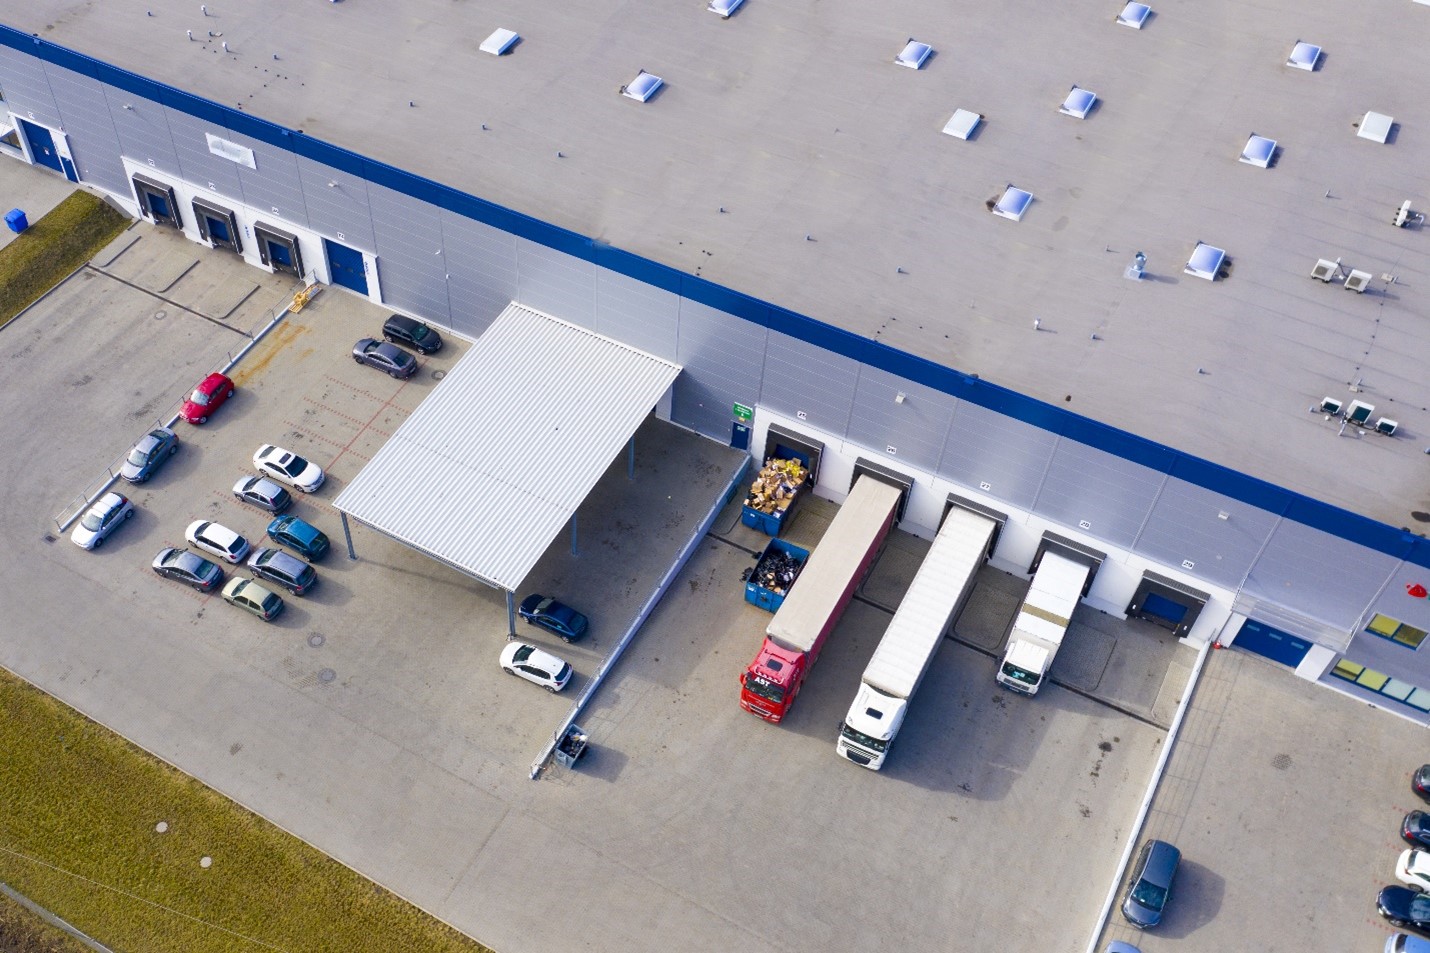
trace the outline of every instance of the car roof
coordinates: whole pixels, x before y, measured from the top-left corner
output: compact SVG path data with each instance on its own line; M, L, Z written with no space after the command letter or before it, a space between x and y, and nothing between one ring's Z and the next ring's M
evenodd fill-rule
M213 387L220 384L229 383L230 379L222 373L214 372L204 378L200 385L202 387L211 389Z
M422 323L412 318L402 315L394 314L386 319L384 327L396 327L405 329L409 331L414 330Z
M127 500L124 496L116 492L111 491L106 493L97 500L90 509L95 510L106 511L122 505Z
M254 565L260 564L270 567L279 567L294 574L303 572L308 567L305 562L283 550L275 547L265 547L257 552L251 559Z
M286 516L275 519L269 528L275 528L273 524L277 524L276 529L284 531L297 538L312 541L322 534L318 529L300 518L295 516Z
M1179 849L1169 843L1154 839L1148 841L1148 853L1141 877L1163 886L1169 883L1179 863L1181 855Z

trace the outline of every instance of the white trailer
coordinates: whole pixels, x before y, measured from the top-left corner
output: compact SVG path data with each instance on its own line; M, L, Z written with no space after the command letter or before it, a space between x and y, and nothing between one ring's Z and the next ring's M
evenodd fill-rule
M881 767L904 720L909 703L946 633L967 601L979 569L987 557L996 522L987 517L955 506L949 511L938 534L864 672L858 692L841 726L835 749L840 756L876 771Z
M1080 600L1092 567L1051 551L1044 551L1025 599L1013 623L1004 657L996 675L997 681L1006 688L1029 695L1036 694L1044 681L1069 625L1073 611Z

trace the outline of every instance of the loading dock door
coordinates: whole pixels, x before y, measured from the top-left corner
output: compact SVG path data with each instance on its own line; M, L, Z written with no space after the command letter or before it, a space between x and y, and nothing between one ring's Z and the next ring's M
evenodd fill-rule
M369 292L365 264L362 253L355 249L336 243L325 238L323 243L327 256L332 284L348 288L366 297Z
M135 174L132 179L133 185L143 214L157 225L172 227L178 229L182 227L178 205L173 188L164 183L140 174Z
M1179 638L1187 635L1210 597L1207 593L1202 592L1168 577L1162 576L1149 570L1145 572L1142 580L1126 610L1129 616L1143 619L1170 630Z
M19 118L19 124L25 135L34 161L64 175L64 169L54 144L52 132L47 128Z
M226 248L237 253L241 253L242 247L235 215L232 211L202 199L193 200L193 207L200 234L216 248Z
M1299 666L1313 643L1248 618L1243 624L1232 643L1233 647L1249 651L1293 668Z
M253 227L258 245L261 261L272 268L275 272L285 272L304 279L304 273L298 239L295 235L269 225L259 222Z

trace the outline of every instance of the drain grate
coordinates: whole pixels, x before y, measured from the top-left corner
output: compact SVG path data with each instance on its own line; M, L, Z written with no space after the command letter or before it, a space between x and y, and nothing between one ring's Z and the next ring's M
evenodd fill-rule
M318 632L314 632L307 638L307 644L311 647L317 648L322 646L325 642L325 636Z
M1274 757L1271 762L1272 766L1278 770L1285 770L1292 766L1292 758L1287 754L1282 753Z

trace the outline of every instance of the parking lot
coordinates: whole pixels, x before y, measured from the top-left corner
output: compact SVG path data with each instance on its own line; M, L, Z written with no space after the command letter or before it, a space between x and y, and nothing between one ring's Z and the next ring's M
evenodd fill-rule
M576 646L520 632L572 662L577 676L557 698L499 672L506 616L502 595L358 526L349 561L332 499L469 345L453 340L406 383L356 365L347 353L356 338L376 333L386 312L331 290L282 323L233 372L239 393L203 428L178 424L182 450L148 485L120 485L140 510L99 552L84 553L57 533L52 515L229 354L293 286L144 224L0 335L0 417L7 495L0 577L11 622L0 663L503 953L558 949L817 950L1005 949L1083 950L1190 670L1191 651L1158 631L1080 608L1050 687L1028 700L994 685L995 654L1026 582L989 568L922 687L885 771L867 772L834 755L835 726L927 543L898 532L784 723L773 727L739 710L737 676L756 651L768 615L743 601L741 575L766 538L741 526L731 503L581 719L594 747L577 770L552 769L533 785L527 766L740 464L733 451L651 419L637 436L635 481L618 458L580 512L579 553L559 537L522 590L554 593L592 616L592 636ZM1308 947L1375 948L1374 890L1391 876L1396 823L1413 798L1403 780L1419 759L1409 727L1232 652L1216 653L1148 828L1181 844L1189 863L1164 930L1135 938L1145 949L1256 948L1249 936L1300 936ZM152 574L148 562L195 518L215 519L258 541L269 515L234 501L229 489L266 441L306 455L329 471L328 484L292 509L333 539L316 588L270 625ZM816 499L797 517L792 540L815 546L836 507ZM1313 894L1292 887L1286 864L1317 877Z

